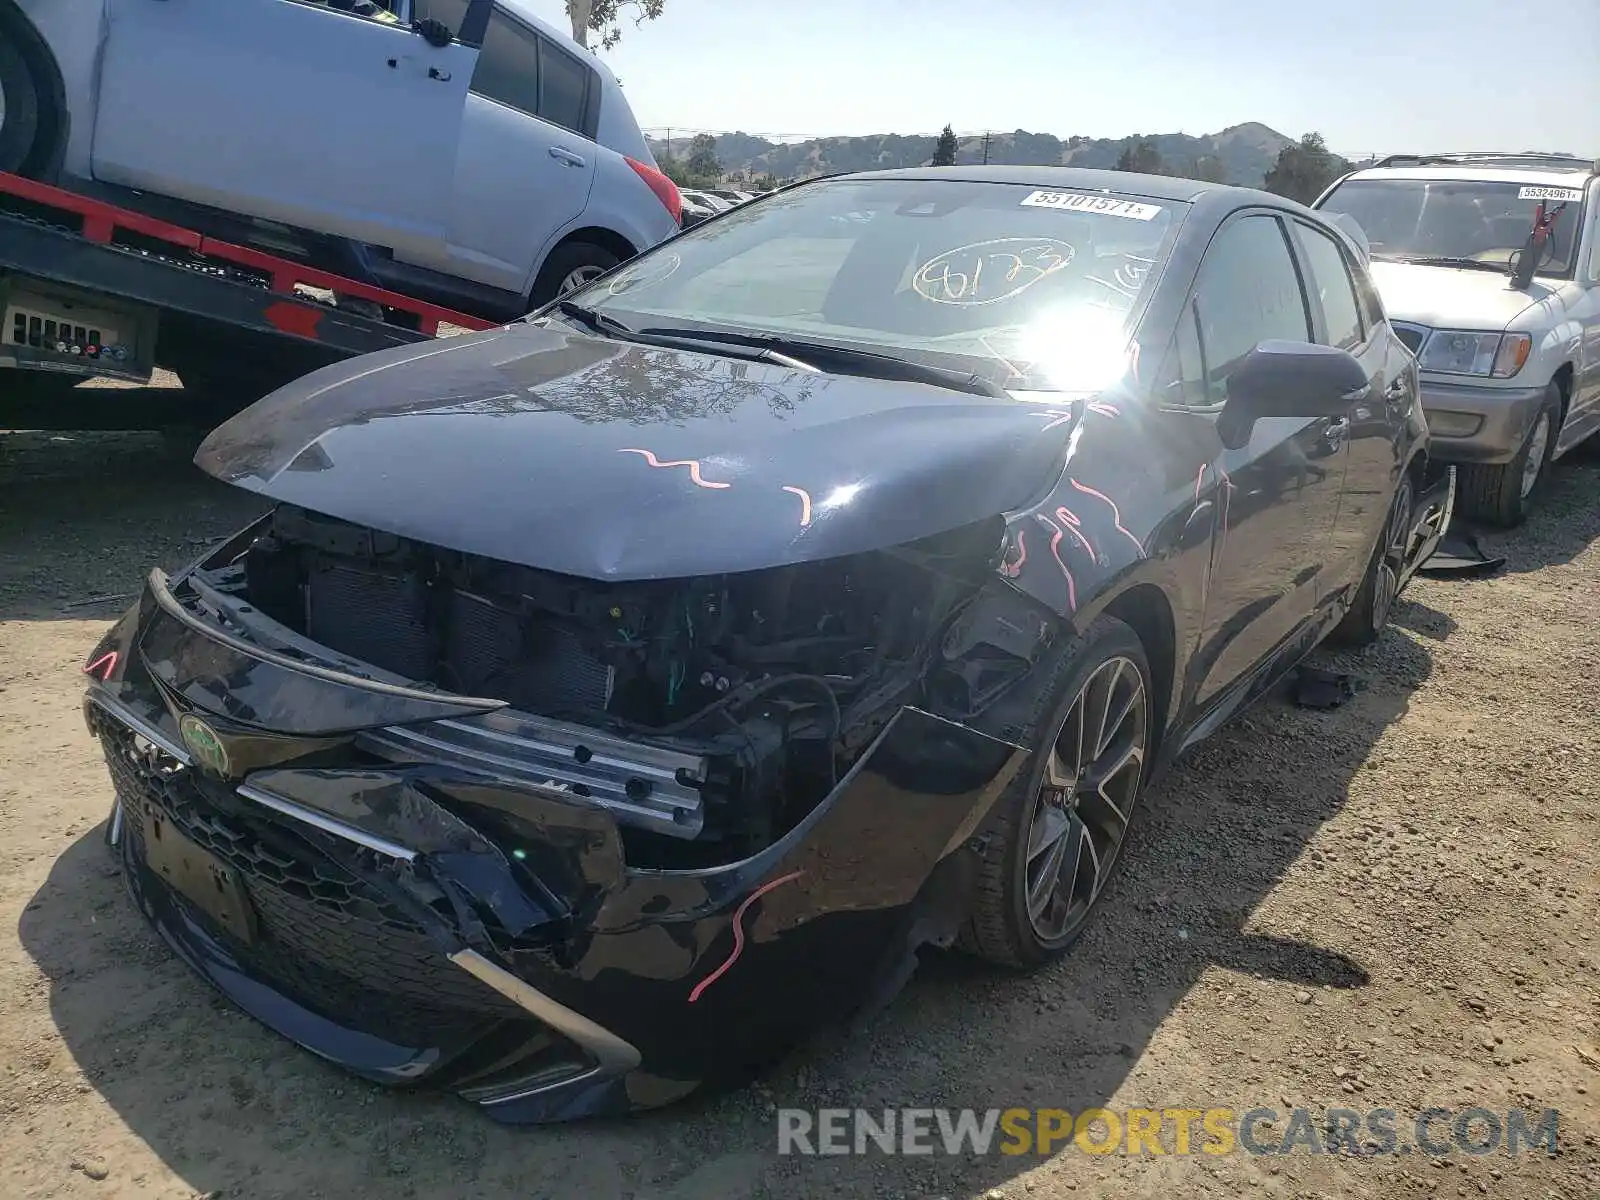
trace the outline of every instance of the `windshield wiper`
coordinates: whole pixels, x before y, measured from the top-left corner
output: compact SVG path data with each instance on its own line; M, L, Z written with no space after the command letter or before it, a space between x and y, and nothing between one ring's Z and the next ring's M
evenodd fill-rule
M609 315L589 308L570 300L559 300L556 305L557 310L563 315L574 319L592 331L625 339L632 339L634 331L624 323Z
M766 352L770 361L800 368L888 380L923 383L963 393L998 398L1009 398L1009 394L997 384L981 375L927 365L893 355L772 334L752 334L670 327L647 327L633 332L634 336L690 344L696 343L750 348Z
M1503 263L1497 264L1473 258L1445 256L1384 256L1384 261L1393 261L1407 264L1482 270L1501 274L1507 270L1507 264Z

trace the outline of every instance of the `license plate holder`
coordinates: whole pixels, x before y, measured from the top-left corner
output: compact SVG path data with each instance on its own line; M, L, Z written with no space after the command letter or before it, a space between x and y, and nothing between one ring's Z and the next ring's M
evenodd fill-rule
M139 817L144 860L147 867L237 941L250 943L255 933L255 914L237 874L215 856L188 838L159 810L141 806Z

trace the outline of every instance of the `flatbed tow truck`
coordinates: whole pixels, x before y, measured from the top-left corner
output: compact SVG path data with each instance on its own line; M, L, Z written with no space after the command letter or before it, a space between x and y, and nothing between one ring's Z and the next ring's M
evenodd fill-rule
M0 171L0 429L152 429L213 425L276 387L321 366L353 356L436 337L443 325L473 332L495 324L39 182ZM158 367L176 373L184 388L99 388L75 386L93 378L147 385Z

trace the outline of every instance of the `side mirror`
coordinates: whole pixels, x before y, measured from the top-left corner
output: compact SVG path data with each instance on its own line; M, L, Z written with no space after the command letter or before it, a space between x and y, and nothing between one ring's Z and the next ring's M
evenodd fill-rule
M1301 342L1266 341L1259 343L1227 378L1228 406L1244 418L1337 416L1361 399L1371 384L1363 366L1347 350Z

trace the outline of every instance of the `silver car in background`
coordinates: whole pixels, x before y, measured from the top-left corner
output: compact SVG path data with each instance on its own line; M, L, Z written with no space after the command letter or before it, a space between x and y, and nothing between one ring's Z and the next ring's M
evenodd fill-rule
M261 235L296 239L317 266L493 319L515 317L679 231L677 188L660 172L617 81L605 65L534 14L529 0L71 0L0 0L0 168L56 182L230 241Z
M1312 207L1353 218L1364 230L1372 253L1371 274L1397 331L1419 360L1425 410L1438 459L1460 464L1458 510L1470 517L1509 527L1525 518L1550 462L1600 430L1600 161L1547 154L1396 155L1339 179Z

